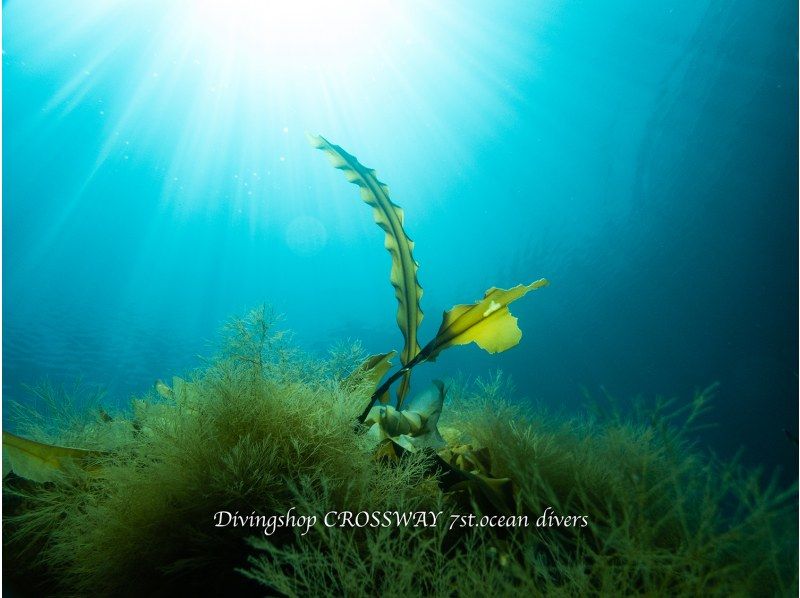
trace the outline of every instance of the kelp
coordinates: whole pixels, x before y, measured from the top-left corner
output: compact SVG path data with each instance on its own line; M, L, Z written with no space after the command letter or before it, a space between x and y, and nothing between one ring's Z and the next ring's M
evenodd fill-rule
M404 448L413 452L417 450L427 448L440 449L446 446L437 426L444 400L445 390L443 381L435 380L431 388L407 402L404 409L398 410L388 405L373 406L364 423L370 427L366 435L377 441L390 439Z
M474 342L489 353L502 352L518 344L522 336L515 317L510 314L507 305L532 290L547 286L548 282L544 277L528 285L519 285L508 290L493 287L487 290L482 300L470 305L457 305L443 315L443 320L437 335L421 350L417 341L417 331L423 315L419 303L422 293L417 277L418 264L413 259L412 252L414 245L403 228L403 210L389 199L388 187L377 179L375 171L360 164L356 158L337 145L332 144L320 135L309 135L309 140L314 147L323 150L335 168L342 170L348 181L361 187L361 198L372 207L375 220L386 233L386 246L392 256L392 270L390 280L395 288L399 306L397 321L406 343L401 354L402 368L382 384L359 417L359 422L364 423L376 400L385 398L390 387L398 378L402 378L398 390L397 410L400 409L409 387L412 368L422 362L435 360L440 352L449 347Z
M95 460L104 454L100 451L82 449L48 444L28 439L3 430L3 477L12 472L18 476L37 482L52 482L69 463L91 466Z
M518 319L511 315L508 305L531 291L549 285L548 281L543 278L528 285L519 285L508 290L493 287L487 290L482 300L469 305L457 305L443 314L442 323L434 339L421 351L427 360L435 360L439 353L448 347L467 344L473 342L489 353L502 352L518 344L523 336L517 324Z
M391 201L388 187L377 178L375 171L360 164L356 158L337 145L332 144L320 135L308 135L309 140L313 146L325 152L334 167L343 171L348 181L360 187L362 199L373 208L374 221L385 231L385 246L392 256L392 267L390 277L398 303L397 322L405 341L400 355L402 364L406 365L419 353L420 347L417 337L418 329L423 318L420 301L423 291L417 279L418 264L413 257L414 242L410 239L403 228L404 214L403 209ZM405 375L397 391L399 407L408 391L410 383L409 375Z

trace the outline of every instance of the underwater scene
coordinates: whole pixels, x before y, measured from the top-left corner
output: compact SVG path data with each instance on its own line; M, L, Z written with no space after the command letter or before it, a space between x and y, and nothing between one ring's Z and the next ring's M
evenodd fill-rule
M4 0L2 6L2 259L3 591L9 596L797 596L798 590L798 8L787 0L679 0L672 2L280 0Z

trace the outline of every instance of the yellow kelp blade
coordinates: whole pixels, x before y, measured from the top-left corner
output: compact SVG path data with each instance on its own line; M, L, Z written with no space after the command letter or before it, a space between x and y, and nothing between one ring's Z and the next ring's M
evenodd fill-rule
M392 366L391 359L396 355L396 351L391 351L387 353L373 355L369 357L352 373L343 381L343 386L349 389L353 387L357 380L363 380L369 383L369 392L373 393L377 387L381 380ZM388 402L389 398L388 392L384 394L380 399L382 403Z
M68 461L81 461L102 455L100 451L89 450L44 444L3 431L3 477L12 471L19 476L37 482L53 481Z
M403 228L404 213L402 209L390 200L388 187L378 180L374 170L359 163L357 159L339 146L331 144L321 136L308 135L309 140L314 147L323 150L335 168L342 170L348 181L360 187L362 199L373 208L374 221L386 232L385 245L392 258L391 282L394 287L398 303L397 322L406 343L401 353L401 363L407 365L420 351L417 335L423 316L419 303L423 291L417 280L418 265L412 255L414 243L406 234ZM398 396L401 401L408 389L409 381L406 373L398 388Z
M428 360L434 360L441 351L451 346L468 344L474 342L489 353L502 352L518 344L523 334L517 324L517 318L510 314L508 305L533 290L546 286L549 282L545 279L540 279L528 285L519 285L507 290L494 287L487 290L482 300L470 305L457 305L443 315L443 320L437 335L425 348L423 352Z

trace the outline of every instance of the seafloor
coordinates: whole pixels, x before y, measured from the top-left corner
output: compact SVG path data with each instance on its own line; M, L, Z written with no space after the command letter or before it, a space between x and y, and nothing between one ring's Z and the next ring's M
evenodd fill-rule
M590 415L564 421L535 408L517 406L517 391L500 375L488 381L451 381L438 428L448 446L442 450L386 450L386 441L377 444L353 422L375 387L360 365L364 356L357 346L338 347L327 360L313 359L297 351L262 310L232 323L221 353L205 368L134 401L128 411L114 412L43 386L36 390L47 411L17 408L15 433L38 442L94 450L86 460L62 462L46 481L32 481L11 472L4 480L4 588L10 595L107 596L187 594L321 596L518 596L657 595L672 596L797 595L797 521L795 488L783 489L735 463L717 461L690 442L705 420L711 389L682 404L662 402L631 410L605 401ZM221 513L239 514L238 523L217 527ZM337 515L324 519L329 513L354 512L350 524ZM414 513L410 520L397 522L397 513ZM289 513L297 519L268 519Z

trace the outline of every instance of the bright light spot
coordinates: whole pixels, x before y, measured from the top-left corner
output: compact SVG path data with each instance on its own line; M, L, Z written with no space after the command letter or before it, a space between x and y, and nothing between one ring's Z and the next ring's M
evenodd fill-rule
M348 0L344 2L333 2L329 0L287 0L282 2L262 0L196 0L189 3L181 13L181 24L178 33L205 46L210 56L229 57L235 52L250 62L268 70L326 67L341 61L362 63L373 56L360 54L380 44L387 30L392 27L394 18L392 4L387 0Z
M487 309L483 314L484 319L502 307L501 304L498 303L492 300L490 303L490 305Z
M358 154L391 143L393 156L408 156L408 170L420 165L428 154L452 161L442 172L454 172L472 159L469 148L484 136L495 139L498 124L509 123L520 96L504 83L515 73L521 82L531 78L531 63L516 58L535 38L535 31L516 38L480 3L367 0L113 0L84 0L76 2L10 0L3 3L3 15L16 31L4 46L20 68L53 91L42 107L38 131L59 131L59 121L81 117L76 109L102 97L101 127L86 133L86 148L101 144L84 176L87 186L110 158L115 165L129 155L129 164L146 163L161 183L163 202L178 211L219 210L245 214L258 227L280 226L279 232L299 211L317 214L337 209L314 176L326 170L303 142L302 131L325 134ZM173 192L185 186L180 202L173 201ZM276 172L260 170L277 162Z

